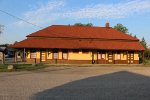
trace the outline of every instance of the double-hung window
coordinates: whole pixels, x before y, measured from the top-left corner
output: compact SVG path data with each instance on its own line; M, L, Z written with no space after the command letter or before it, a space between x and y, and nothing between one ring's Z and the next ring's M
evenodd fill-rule
M68 59L68 51L67 50L63 50L62 53L62 59Z
M101 60L105 60L106 59L106 55L105 52L98 52L98 59Z
M121 53L119 52L117 52L117 60L121 60Z
M36 51L30 51L30 57L31 59L36 58Z

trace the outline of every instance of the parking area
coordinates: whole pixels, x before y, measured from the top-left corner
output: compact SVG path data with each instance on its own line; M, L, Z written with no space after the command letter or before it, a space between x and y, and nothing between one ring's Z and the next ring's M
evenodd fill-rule
M0 73L0 100L150 100L150 67L143 67L123 66L125 67L119 66L104 66L106 67L100 66L92 66L90 65L82 67L74 66L73 67L67 66L63 65L65 66L53 67L48 67L44 69L35 71L13 72L4 72Z

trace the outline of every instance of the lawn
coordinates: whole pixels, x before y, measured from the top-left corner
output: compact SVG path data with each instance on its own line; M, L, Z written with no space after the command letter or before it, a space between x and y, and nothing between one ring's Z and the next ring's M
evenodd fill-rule
M1 64L0 67L0 72L4 72L17 71L28 71L35 70L47 67L46 65L42 64L38 64L34 65L30 64L13 64L13 69L11 70L6 69L8 68L8 65L6 64Z

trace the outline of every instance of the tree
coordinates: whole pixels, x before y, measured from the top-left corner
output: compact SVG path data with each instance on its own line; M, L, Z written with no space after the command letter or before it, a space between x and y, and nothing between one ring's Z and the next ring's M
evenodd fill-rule
M147 44L144 37L143 37L141 41L139 42L145 47L143 48L147 49Z
M93 26L93 24L92 23L88 23L84 26Z
M93 24L91 23L84 24L80 23L75 23L74 26L93 26Z
M147 59L150 59L150 49L147 49L144 53L144 57Z
M128 29L124 26L121 24L116 24L118 25L114 26L114 30L115 29L124 33L128 33Z
M135 36L134 34L134 38L137 38L136 34Z

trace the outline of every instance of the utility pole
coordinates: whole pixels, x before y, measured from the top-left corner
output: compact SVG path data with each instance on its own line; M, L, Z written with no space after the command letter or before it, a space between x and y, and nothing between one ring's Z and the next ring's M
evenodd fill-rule
M0 25L0 36L2 34L4 29L4 25Z
M4 64L5 60L5 54L3 50L1 53L0 51L0 59L2 60L2 64ZM0 25L0 36L2 34L4 25Z

